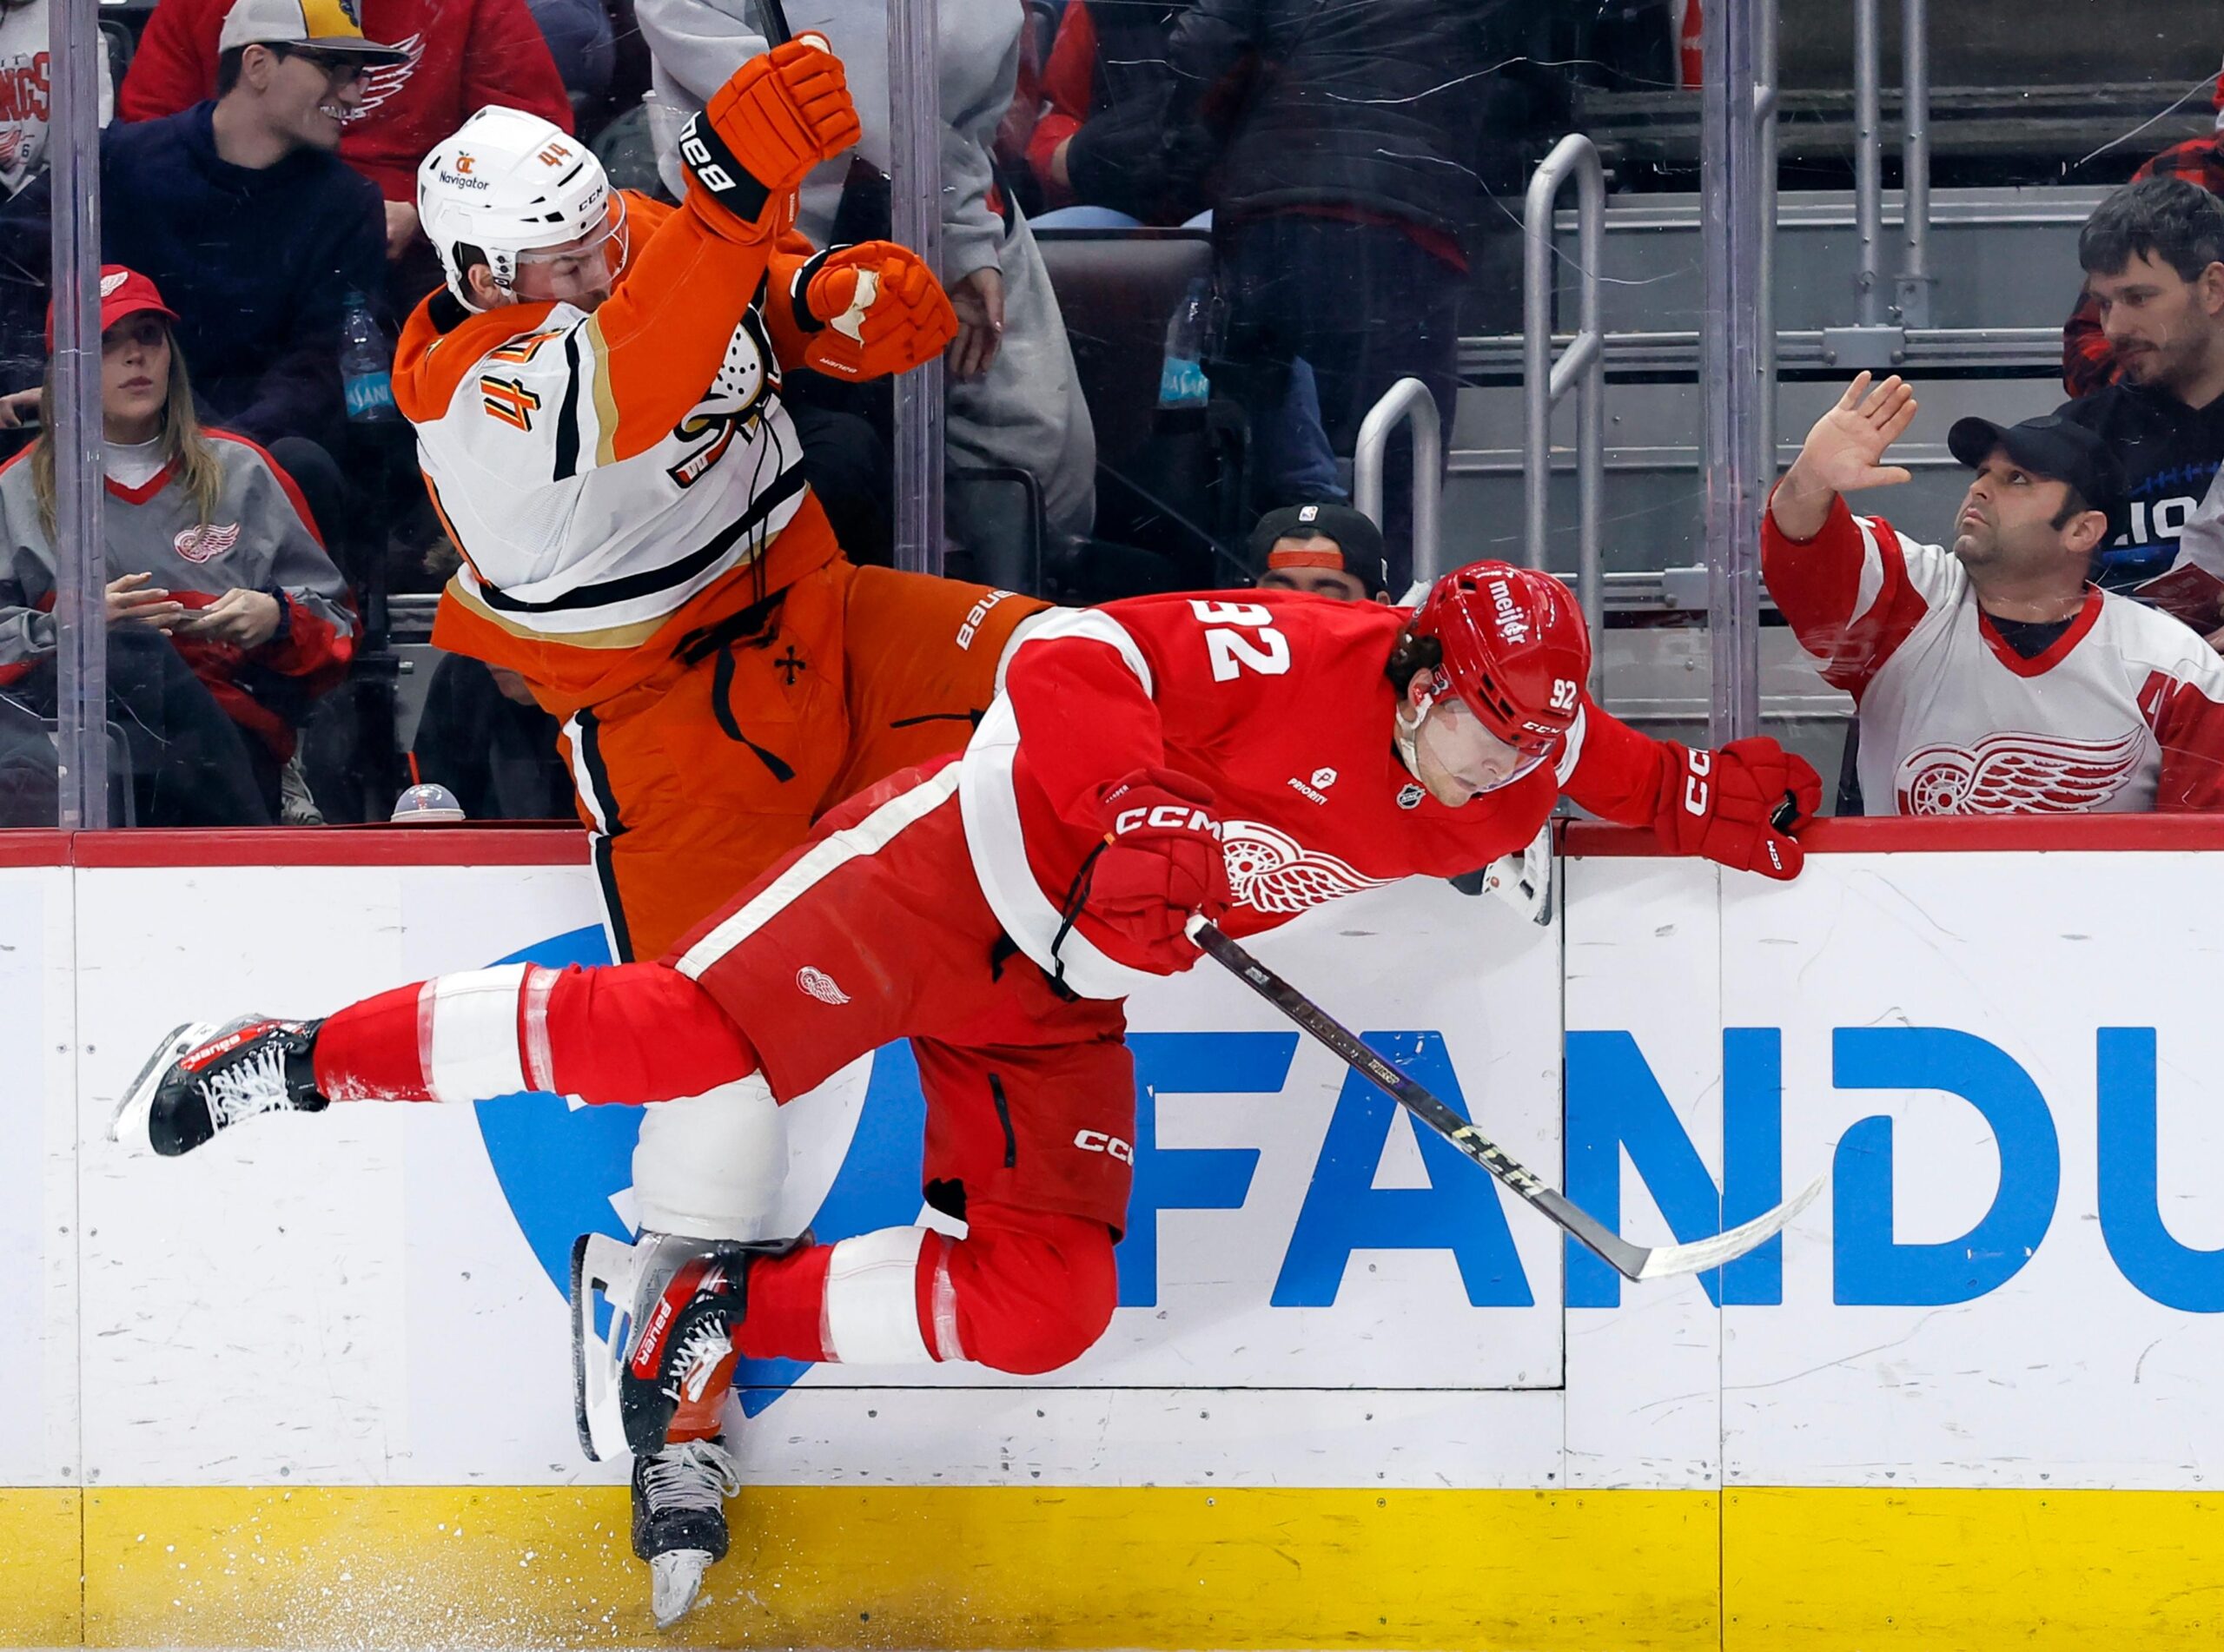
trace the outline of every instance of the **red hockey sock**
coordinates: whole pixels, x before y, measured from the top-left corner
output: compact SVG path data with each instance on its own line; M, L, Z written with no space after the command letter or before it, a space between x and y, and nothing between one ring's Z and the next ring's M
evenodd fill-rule
M323 1021L313 1053L319 1091L331 1100L476 1100L530 1089L577 1096L591 1103L644 1103L697 1095L756 1071L755 1050L713 999L691 979L659 963L562 970L519 964L440 976L361 1001Z
M735 1339L738 1351L746 1358L762 1359L779 1358L813 1363L825 1359L820 1331L827 1272L834 1246L814 1244L783 1257L764 1259L751 1266L746 1283L746 1308L744 1323Z
M393 989L360 1001L326 1019L318 1031L312 1054L318 1092L330 1100L431 1100L420 1054L418 1028L420 999L425 982Z
M969 1359L1007 1371L1036 1374L1078 1358L1102 1334L1116 1300L1116 1277L1111 1234L1101 1223L1076 1217L983 1206L974 1212L968 1239L959 1240L915 1228L888 1229L755 1264L748 1278L746 1313L735 1341L746 1358L879 1364Z

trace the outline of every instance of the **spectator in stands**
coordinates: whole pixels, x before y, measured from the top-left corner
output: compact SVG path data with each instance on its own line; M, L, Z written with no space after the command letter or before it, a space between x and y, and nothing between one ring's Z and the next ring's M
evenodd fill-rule
M1317 381L1322 424L1336 455L1349 459L1364 415L1397 380L1413 375L1427 386L1447 426L1454 411L1460 301L1482 177L1504 174L1541 119L1539 97L1564 95L1528 67L1552 57L1531 38L1550 25L1550 8L1507 0L1463 7L1433 0L1374 0L1365 5L1324 6L1314 0L1197 0L1175 23L1169 51L1177 86L1165 128L1171 152L1208 157L1221 296L1229 307L1224 344L1211 369L1215 388L1229 387L1262 431L1283 402L1292 360L1309 360ZM1388 522L1393 574L1407 565L1403 516ZM1267 450L1254 472L1272 477L1287 468Z
M2111 451L2125 478L2125 506L2118 536L2102 553L2101 584L2167 610L2224 644L2224 201L2181 179L2156 178L2117 189L2097 207L2080 235L2080 257L2119 377L2059 408L2061 415L2096 433Z
M1250 554L1258 588L1308 592L1343 601L1390 601L1382 533L1371 518L1348 506L1330 502L1287 506L1268 512L1256 524L1250 540Z
M334 0L236 0L224 23L219 97L159 121L116 124L102 135L101 174L103 260L143 272L166 294L178 318L173 332L192 369L202 419L263 444L304 492L321 525L339 521L342 483L329 451L341 432L343 407L337 358L341 318L348 293L379 294L385 268L378 190L336 159L342 129L362 102L368 73L408 61L406 50L368 42ZM35 338L44 307L50 208L43 179L0 208L0 262L22 283L8 293L15 335Z
M991 144L1013 97L1024 12L1016 2L988 0L939 8L943 217L941 277L961 324L948 353L947 453L950 468L1004 466L1029 472L1041 486L1044 513L1053 532L1070 539L1086 535L1095 515L1095 439L1057 301L1024 215L994 184ZM804 185L798 228L820 246L889 235L884 175L890 165L886 0L822 0L795 25L814 27L836 43L864 129L850 161L827 162ZM678 129L742 63L767 50L758 27L714 0L639 0L636 18L656 57L652 115L665 186L677 196L681 186L676 149ZM1003 522L994 512L1011 488L952 491L952 529L981 554L976 571L993 578L1016 572L1000 561Z
M412 772L416 782L445 785L470 820L577 820L573 777L558 755L559 724L538 703L523 678L516 671L460 655L443 655L434 668L412 750Z
M183 358L171 332L176 317L146 276L115 266L103 270L102 324L110 699L131 751L142 823L265 825L282 814L312 818L305 789L288 799L285 782L299 724L314 698L341 680L352 656L356 625L343 585L289 479L259 446L231 433L200 426ZM51 377L40 395L43 429L32 445L0 469L0 680L43 717L55 714L56 484Z
M1176 225L1197 216L1207 206L1194 150L1177 151L1164 142L1174 81L1167 54L1173 24L1189 0L1070 0L1062 11L1042 77L1043 109L1029 136L1025 157L1053 213L1037 220L1038 227L1105 228Z
M2070 397L2081 397L2120 379L2115 354L2104 330L2097 301L2089 289L2083 292L2064 328L2064 385ZM2217 112L2214 133L2176 144L2148 159L2132 176L2134 184L2154 178L2181 178L2214 195L2224 195L2224 73L2220 73L2213 96Z
M482 105L494 102L523 109L571 131L573 116L565 82L526 0L361 0L356 33L398 43L394 56L366 69L339 145L340 158L376 185L384 203L385 245L392 260L423 246L414 205L415 171L425 153ZM173 116L220 92L223 56L249 38L285 39L292 36L248 29L232 20L241 8L234 0L162 0L151 14L121 89L118 111L126 122L149 122ZM276 0L277 11L308 9L310 36L331 32L330 13L358 14L350 0ZM437 261L420 253L422 287L407 294L407 304L440 284ZM606 17L600 36L606 82L609 34ZM578 25L555 23L567 42L581 35ZM580 73L586 72L592 40L582 46Z
M1895 376L1873 387L1863 373L1815 426L1773 493L1763 527L1763 572L1769 591L1827 680L1857 699L1859 781L1868 812L1920 815L2216 809L2224 807L2224 659L2180 621L2089 583L2121 482L2111 454L2094 432L2055 414L2006 427L1971 417L1951 426L1949 449L1976 473L1964 498L1950 551L1910 539L1882 519L1853 516L1842 494L1911 479L1884 457L1916 412L1912 391Z
M46 165L51 82L49 50L50 0L0 0L0 195L12 195ZM95 36L100 124L106 127L112 115L114 95L105 38Z

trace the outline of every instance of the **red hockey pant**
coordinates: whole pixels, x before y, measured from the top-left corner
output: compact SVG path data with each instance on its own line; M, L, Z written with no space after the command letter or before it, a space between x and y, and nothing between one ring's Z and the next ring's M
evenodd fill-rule
M688 1097L759 1074L781 1100L805 1092L861 1054L901 1035L912 1038L928 1107L924 1180L929 1202L969 1223L962 1241L919 1228L891 1229L802 1250L751 1269L746 1322L736 1345L745 1356L876 1364L964 1358L1018 1373L1047 1371L1076 1358L1102 1334L1117 1295L1113 1253L1130 1181L1135 1094L1119 1004L1062 997L1033 963L1009 951L973 879L955 796L954 767L902 775L833 813L810 841L681 945L674 962L556 971L523 964L437 978L362 1001L325 1021L314 1051L319 1088L330 1098L467 1100L530 1089L630 1104Z

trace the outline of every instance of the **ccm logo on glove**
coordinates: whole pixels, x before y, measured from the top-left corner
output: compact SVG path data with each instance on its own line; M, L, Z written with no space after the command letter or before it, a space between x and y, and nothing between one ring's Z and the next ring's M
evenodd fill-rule
M1703 816L1708 812L1709 788L1704 777L1711 772L1713 765L1713 752L1704 750L1692 750L1687 753L1687 773L1683 803L1686 812L1695 816Z
M1218 836L1220 829L1218 822L1204 809L1177 803L1162 803L1149 807L1132 809L1120 812L1114 821L1113 835L1119 837L1143 829L1163 831L1206 831Z

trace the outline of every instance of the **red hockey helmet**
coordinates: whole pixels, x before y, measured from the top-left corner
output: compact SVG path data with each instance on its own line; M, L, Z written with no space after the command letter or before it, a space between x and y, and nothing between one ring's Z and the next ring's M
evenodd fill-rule
M1437 689L1454 693L1493 734L1526 753L1541 754L1568 732L1578 716L1592 659L1587 626L1571 591L1558 578L1497 560L1471 564L1436 580L1417 611L1410 631L1438 639L1444 654Z

